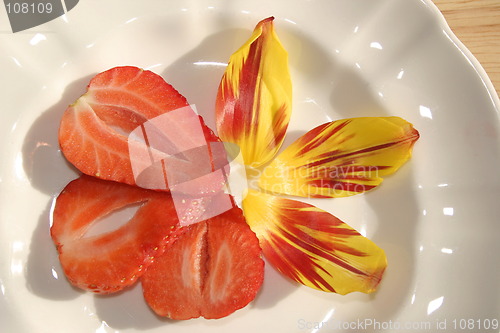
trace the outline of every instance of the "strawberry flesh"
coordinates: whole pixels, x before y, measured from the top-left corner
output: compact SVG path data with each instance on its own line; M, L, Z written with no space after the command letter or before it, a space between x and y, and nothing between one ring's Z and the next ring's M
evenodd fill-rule
M151 191L115 182L105 181L84 175L69 183L56 199L51 230L51 235L59 253L59 258L65 274L69 281L76 287L102 294L116 292L134 283L137 279L154 260L163 253L168 243L173 241L181 231L170 193ZM90 235L92 228L106 217L117 211L131 205L139 205L134 215L128 222L113 230L95 235Z
M132 166L134 162L138 164L144 163L139 158L132 156L129 151L129 134L135 129L139 128L150 120L171 111L185 107L189 107L186 99L160 76L150 71L130 66L113 68L98 74L91 80L87 88L87 92L65 110L61 120L59 131L59 143L62 151L68 161L85 174L103 179L126 183L132 185L137 185ZM205 124L202 118L198 116L203 133L207 142L220 142L218 138ZM159 152L151 151L153 161L158 161L163 155Z
M264 266L257 237L247 225L239 208L235 207L229 211L205 221L187 227L188 231L184 232L147 270L141 279L145 299L156 314L173 319L188 319L202 317L209 319L215 319L224 317L245 306L255 298L263 282Z

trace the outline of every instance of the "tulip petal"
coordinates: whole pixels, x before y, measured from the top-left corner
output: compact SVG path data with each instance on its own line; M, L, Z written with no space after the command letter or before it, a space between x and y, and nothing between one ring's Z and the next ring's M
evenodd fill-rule
M272 17L258 23L250 39L237 51L231 56L226 70L220 84L216 101L216 119L218 134L223 141L237 144L240 148L246 165L257 167L271 160L282 145L291 114L292 87L288 67L288 56L280 42L274 30Z
M344 294L356 291L367 293L374 292L381 279L387 265L385 253L382 249L334 216L325 211L305 203L262 193L254 190L250 190L243 202L243 210L248 223L259 239L262 250L268 262L284 275L302 284L319 290Z
M419 137L419 132L409 123L400 117L361 117L334 121L318 126L295 141L264 169L259 180L259 186L263 189L271 192L306 197L344 197L364 192L373 189L383 181L382 177L393 173L410 158L413 145Z

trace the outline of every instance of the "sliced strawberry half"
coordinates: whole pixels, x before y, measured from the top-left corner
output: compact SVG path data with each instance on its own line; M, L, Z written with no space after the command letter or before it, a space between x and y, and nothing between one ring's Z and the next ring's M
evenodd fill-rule
M200 222L187 227L188 230L175 241L164 254L155 261L141 277L145 300L158 315L174 319L188 319L201 317L201 290L206 273L205 259L206 249L205 237L207 230L207 222Z
M104 294L118 291L134 283L156 257L163 253L167 244L175 239L177 234L181 232L173 203L169 193L151 191L115 182L105 181L84 175L69 183L56 199L51 230L51 235L59 253L59 258L65 274L72 284L82 289ZM126 223L113 230L89 236L95 224L104 223L103 218L131 205L139 206L132 218Z
M136 180L132 168L134 161L138 166L144 163L141 156L134 156L129 153L129 134L135 129L140 128L148 121L171 111L188 106L187 100L160 76L150 71L130 66L123 66L110 69L97 75L90 81L86 93L66 109L62 118L59 131L59 141L61 149L68 161L85 174L104 179L136 185ZM202 130L207 142L220 142L218 138L205 124L203 119L199 117ZM161 159L162 153L151 149L150 153L152 160L157 161Z
M207 274L202 291L203 296L202 315L208 319L214 319L224 317L245 306L254 299L263 282L264 272L264 263L261 257L261 249L257 238L244 219L241 209L236 208L210 220L207 224L208 230L206 238L208 256L207 261Z
M221 215L187 227L188 231L182 234L147 270L141 279L145 299L149 305L158 315L176 319L190 319L202 316L208 319L214 319L224 317L245 306L255 298L263 282L264 266L257 237L247 225L239 208L235 207Z

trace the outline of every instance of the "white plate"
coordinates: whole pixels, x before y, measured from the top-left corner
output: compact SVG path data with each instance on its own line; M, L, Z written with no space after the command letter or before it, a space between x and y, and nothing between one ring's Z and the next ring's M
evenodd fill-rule
M446 26L443 18L429 0L341 0L245 1L241 0L175 1L84 1L64 16L29 30L12 35L4 12L0 10L1 80L0 249L0 320L2 332L162 332L170 330L182 332L271 332L430 331L466 328L478 333L500 319L498 226L500 181L499 100L483 69ZM115 296L99 297L72 289L63 276L49 234L49 216L52 199L75 174L59 153L56 137L59 119L65 107L82 94L89 79L96 73L118 65L136 65L159 73L190 99L213 127L213 107L216 90L228 57L244 42L259 19L274 15L276 28L290 56L294 87L294 107L288 143L299 134L328 119L363 116L398 115L412 122L421 134L412 160L374 192L344 199L313 201L369 236L388 253L389 267L377 294L352 294L345 296L323 293L288 282L268 267L263 289L253 304L224 319L208 321L201 319L182 322L160 320L146 307L138 287Z

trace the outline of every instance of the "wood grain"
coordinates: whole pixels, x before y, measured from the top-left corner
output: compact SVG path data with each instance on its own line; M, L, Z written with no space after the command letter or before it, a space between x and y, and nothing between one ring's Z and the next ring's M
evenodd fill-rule
M481 64L490 78L498 94L500 95L500 0L434 0L434 2L443 14L453 32L471 52Z

